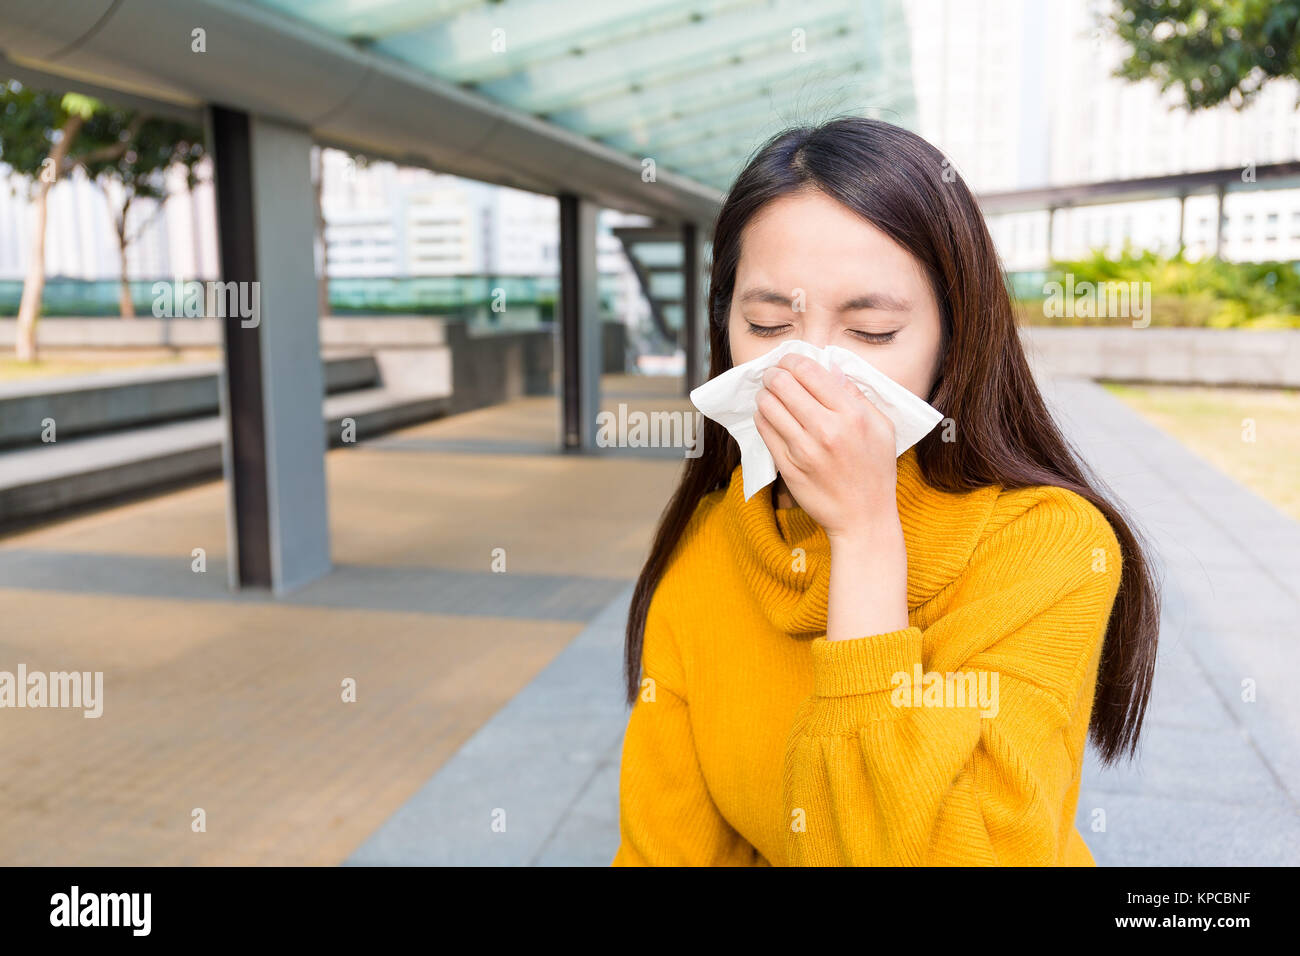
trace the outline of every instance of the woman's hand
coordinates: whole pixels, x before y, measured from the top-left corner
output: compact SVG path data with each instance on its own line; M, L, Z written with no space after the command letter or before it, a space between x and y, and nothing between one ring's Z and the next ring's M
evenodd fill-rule
M893 425L838 368L830 372L808 357L791 354L764 372L764 388L758 392L755 424L789 490L802 509L824 529L830 542L831 560L826 637L831 640L853 639L895 632L909 627L907 596L907 555L897 508L897 460Z
M822 526L831 540L878 525L897 522L897 465L893 425L837 367L832 372L805 356L791 354L763 372L764 388L758 392L755 424L788 488L800 507Z

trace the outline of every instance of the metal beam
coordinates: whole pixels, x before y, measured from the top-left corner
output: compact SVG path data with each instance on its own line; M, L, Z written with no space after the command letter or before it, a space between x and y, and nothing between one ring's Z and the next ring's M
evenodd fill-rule
M1034 211L1054 207L1101 205L1173 198L1180 196L1252 189L1279 189L1300 186L1300 160L1257 165L1254 181L1243 181L1241 167L1129 179L980 194L977 198L983 212L987 215Z

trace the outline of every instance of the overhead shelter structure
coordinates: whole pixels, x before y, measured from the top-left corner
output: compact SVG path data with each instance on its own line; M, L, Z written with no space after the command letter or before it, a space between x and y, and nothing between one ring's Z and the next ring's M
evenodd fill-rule
M223 384L232 586L288 591L330 569L321 407L322 377L313 255L314 215L309 156L313 143L557 197L560 227L559 349L561 357L560 450L583 451L595 445L600 361L596 260L597 210L608 207L652 218L652 235L674 237L684 269L677 330L687 358L686 389L699 385L708 367L705 304L708 239L723 190L756 146L778 127L844 113L875 112L907 126L914 118L905 24L899 0L692 0L507 0L41 0L0 0L0 74L34 86L77 91L204 125L214 160L222 280L259 283L260 315L225 317Z
M1250 162L1241 167L1193 171L1127 179L1039 187L981 194L979 200L983 213L990 215L1044 211L1046 215L1046 257L1049 264L1053 257L1056 214L1058 210L1121 203L1133 203L1177 198L1179 202L1177 249L1185 249L1186 199L1191 195L1212 194L1216 196L1216 224L1212 255L1221 257L1226 231L1226 195L1231 192L1245 192L1261 189L1291 189L1300 187L1300 160L1256 165Z

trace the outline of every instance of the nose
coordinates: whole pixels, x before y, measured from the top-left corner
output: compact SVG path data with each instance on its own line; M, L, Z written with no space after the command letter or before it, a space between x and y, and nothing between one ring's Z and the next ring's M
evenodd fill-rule
M830 342L830 323L813 321L805 324L803 335L803 340L816 347L824 349Z

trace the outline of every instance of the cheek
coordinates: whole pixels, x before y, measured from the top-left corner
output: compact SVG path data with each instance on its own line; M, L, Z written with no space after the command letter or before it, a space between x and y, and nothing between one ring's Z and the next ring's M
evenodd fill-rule
M758 358L788 339L788 335L764 339L754 335L747 330L742 320L738 325L734 322L729 325L729 347L733 367Z
M740 365L756 356L748 354L753 349L734 318L728 322L728 348L730 353L732 366Z
M913 393L923 398L928 395L934 378L937 349L927 347L898 347L864 356L871 364L887 376Z
M752 343L742 340L732 339L730 345L732 366L744 364L760 356L763 351L755 349Z

